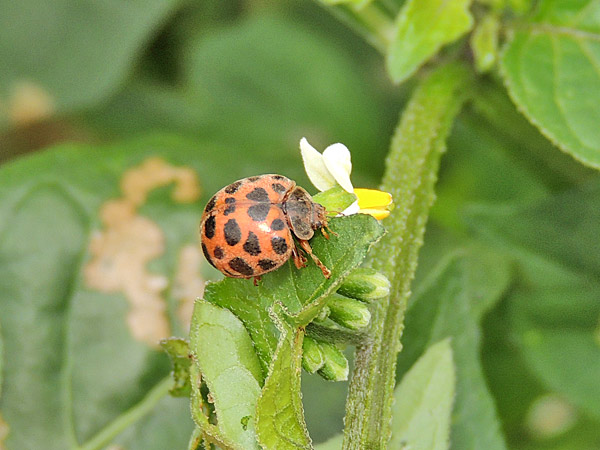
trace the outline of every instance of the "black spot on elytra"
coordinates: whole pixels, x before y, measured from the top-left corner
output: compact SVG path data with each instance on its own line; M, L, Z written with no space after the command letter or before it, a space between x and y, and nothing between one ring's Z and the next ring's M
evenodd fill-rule
M279 183L273 183L271 186L274 191L278 193L285 193L287 189L286 188L286 187Z
M246 179L250 182L254 182L260 179L260 177L258 176L251 176L253 177L249 177Z
M271 207L269 203L259 203L249 207L247 211L248 215L255 221L264 221L269 213Z
M233 246L237 244L241 239L241 231L239 225L235 219L231 219L224 225L224 234L226 242L229 246Z
M282 180L286 177L284 177L280 175L273 175L272 178L276 180Z
M275 231L280 231L284 229L285 227L285 223L280 219L275 219L271 224L271 229Z
M249 254L255 256L261 253L260 244L257 235L250 231L247 239L243 246L244 251Z
M214 237L215 233L216 222L214 216L209 216L204 223L204 234L206 238L211 239Z
M206 213L212 210L214 207L216 203L216 196L213 196L209 201L206 206L204 210L205 214Z
M229 263L230 268L243 275L247 276L251 276L254 272L251 266L247 264L245 260L239 257L237 257L232 259Z
M259 187L257 188L256 188L246 195L246 197L250 200L262 203L268 203L269 201L269 197L267 191L263 188Z
M235 205L236 199L232 197L227 197L226 199L225 197L225 202L228 206L227 207L224 211L224 215L228 215L234 212L235 212L236 207Z
M276 265L277 264L273 261L269 259L262 259L258 261L258 264L262 269L266 271L271 269L275 267Z
M216 246L213 252L215 258L220 259L221 259L224 257L224 253L223 249L219 246Z
M208 250L205 244L203 242L202 245L202 250L204 254L204 255L207 260L211 265L215 266L208 252Z
M241 181L237 181L227 186L224 190L227 194L234 194L239 188L242 183Z
M276 254L284 254L287 252L288 246L284 238L280 237L273 237L271 240L272 247Z

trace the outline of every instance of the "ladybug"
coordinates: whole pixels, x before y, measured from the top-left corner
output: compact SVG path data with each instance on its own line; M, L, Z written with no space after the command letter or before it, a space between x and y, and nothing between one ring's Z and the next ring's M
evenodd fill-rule
M227 276L237 278L254 278L255 286L261 275L280 268L291 256L297 268L306 266L306 257L300 253L300 248L311 257L327 279L332 273L313 253L308 241L319 228L328 239L326 211L322 205L314 202L309 194L292 180L280 175L268 174L245 178L234 182L218 191L209 201L204 210L200 225L200 230L202 250L208 262Z

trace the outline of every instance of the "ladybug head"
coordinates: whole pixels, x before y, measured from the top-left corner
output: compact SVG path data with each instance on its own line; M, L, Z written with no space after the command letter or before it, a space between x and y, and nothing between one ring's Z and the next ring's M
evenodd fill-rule
M327 226L328 223L326 214L327 214L326 208L317 203L313 202L312 207L313 205L312 212L311 225L313 229L321 229Z

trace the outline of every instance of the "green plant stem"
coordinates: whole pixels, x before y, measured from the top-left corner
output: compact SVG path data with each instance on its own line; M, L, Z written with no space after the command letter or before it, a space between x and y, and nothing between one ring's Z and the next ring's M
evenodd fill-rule
M350 4L332 5L325 0L320 0L320 3L328 8L332 14L352 28L377 50L383 54L385 54L394 34L394 22L393 18L389 16L385 8L378 6L376 2L373 2L360 7Z
M372 267L386 275L391 283L390 296L373 303L370 333L373 339L357 348L355 370L351 380L346 408L345 428L343 449L385 449L390 436L391 406L395 381L396 358L399 350L405 310L410 292L410 285L416 269L418 251L421 246L429 210L434 200L434 186L437 179L440 158L445 149L445 141L454 119L465 99L471 77L469 71L458 63L451 63L437 68L419 84L403 114L393 139L381 188L394 196L395 208L391 216L384 223L389 233L372 250L370 263Z
M169 390L173 384L172 378L169 376L160 381L157 385L153 387L141 401L108 425L99 432L88 441L80 446L78 450L98 450L103 448L110 444L115 437L128 427L153 410L157 403L168 394Z

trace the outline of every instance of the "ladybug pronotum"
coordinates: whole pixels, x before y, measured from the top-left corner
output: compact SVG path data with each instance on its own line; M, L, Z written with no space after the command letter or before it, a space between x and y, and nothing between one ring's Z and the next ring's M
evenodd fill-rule
M223 188L211 198L205 208L200 225L202 250L208 262L227 276L237 278L254 278L255 285L261 275L279 268L292 256L297 269L306 266L306 258L296 245L310 255L325 277L329 278L331 272L313 253L308 241L313 237L315 230L320 229L326 237L327 218L325 208L321 205L314 202L309 194L292 180L280 175L269 174L241 179Z

